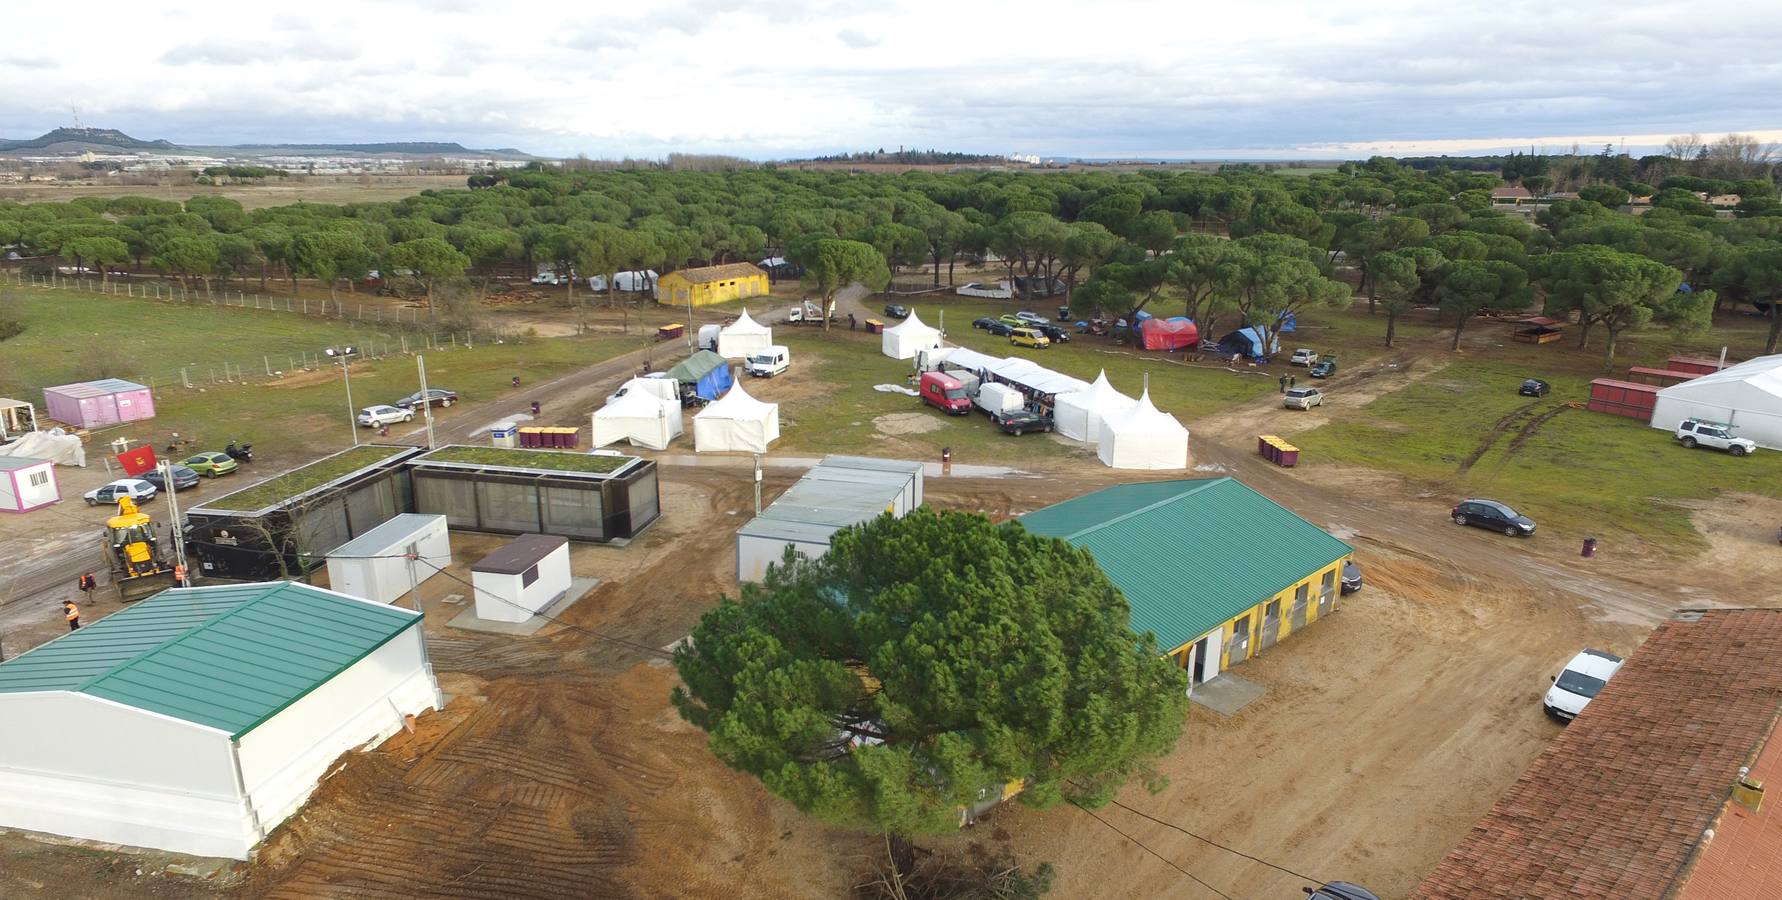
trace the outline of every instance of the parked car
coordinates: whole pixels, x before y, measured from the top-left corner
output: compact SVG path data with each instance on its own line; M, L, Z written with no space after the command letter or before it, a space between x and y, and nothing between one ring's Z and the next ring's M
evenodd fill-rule
M1011 330L1009 337L1010 345L1028 347L1038 349L1044 349L1049 347L1050 343L1049 339L1037 329L1030 327L1019 327Z
M1001 336L1008 336L1014 327L997 318L984 317L976 320L972 323L973 327L985 330L992 335Z
M115 503L120 497L129 497L135 500L150 500L159 492L154 484L140 478L127 478L116 480L84 494L83 498L90 507L103 503Z
M1520 396L1535 397L1546 397L1550 391L1550 384L1541 379L1529 378L1522 383L1518 392Z
M198 487L201 481L200 475L192 468L182 465L172 465L171 469L174 488L178 491L182 491ZM157 469L143 474L141 478L155 487L159 492L167 489L166 480L161 471Z
M899 304L888 304L884 306L883 311L886 316L899 319L907 318L909 311L907 307Z
M1551 678L1552 685L1543 697L1543 708L1549 715L1568 722L1576 717L1600 691L1624 663L1621 657L1600 650L1586 649L1577 654L1564 666L1559 674Z
M425 393L427 405L443 407L449 407L459 400L457 392L448 389L436 388L430 388L424 392L418 391L395 402L395 406L402 409L419 409L423 402L423 393Z
M1346 595L1360 590L1363 585L1363 579L1361 571L1358 566L1352 559L1344 563L1341 572L1341 594Z
M770 377L788 371L790 362L790 353L788 348L782 345L772 345L763 350L745 357L745 369L749 375L756 377Z
M1016 314L1005 314L998 317L999 321L1003 322L1011 327L1027 327L1029 323Z
M972 403L963 383L950 375L939 372L923 373L919 381L918 392L921 401L951 415L969 415L972 410Z
M1054 430L1053 416L1028 409L1017 409L1009 411L990 414L990 420L1005 433L1017 436L1030 432L1050 432Z
M389 424L412 421L415 414L413 410L407 410L387 405L376 405L362 409L357 419L358 425L366 427L377 427Z
M1056 343L1068 342L1071 340L1070 333L1065 329L1053 324L1045 324L1036 326L1051 342Z
M1518 513L1507 505L1493 500L1473 498L1465 500L1454 507L1450 514L1457 525L1468 525L1500 531L1507 535L1525 537L1533 534L1537 524L1531 519Z
M1366 888L1349 882L1336 881L1324 883L1317 888L1305 887L1304 892L1309 895L1308 900L1381 900L1378 896Z
M239 463L225 453L219 451L199 453L185 459L181 464L200 474L215 477L233 473L239 468Z
M1686 418L1676 429L1675 436L1686 448L1694 449L1699 446L1724 450L1734 456L1744 456L1755 450L1758 445L1752 440L1735 436L1728 424Z
M1289 361L1290 365L1311 367L1318 360L1318 355L1316 351L1308 348L1299 348L1294 351Z
M1016 318L1029 325L1045 325L1050 324L1051 320L1046 317L1030 311L1020 311L1014 314Z
M1323 405L1324 399L1322 392L1315 387L1299 388L1295 387L1286 391L1283 400L1284 407L1294 409L1308 410L1314 407Z
M1311 377L1320 379L1329 377L1337 372L1337 357L1333 355L1325 355L1319 359L1317 363L1312 366L1309 373Z

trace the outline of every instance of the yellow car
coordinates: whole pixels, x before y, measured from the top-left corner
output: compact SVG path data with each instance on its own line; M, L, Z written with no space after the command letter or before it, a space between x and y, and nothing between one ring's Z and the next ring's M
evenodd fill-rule
M1023 327L1012 329L1009 339L1012 345L1043 349L1050 347L1050 340L1041 332L1034 328Z

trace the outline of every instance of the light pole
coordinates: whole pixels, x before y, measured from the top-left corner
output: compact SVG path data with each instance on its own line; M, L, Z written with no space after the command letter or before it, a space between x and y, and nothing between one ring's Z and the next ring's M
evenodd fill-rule
M190 587L190 575L187 566L179 508L176 497L177 487L175 483L172 463L163 461L157 464L166 488L170 517L170 538L172 542L177 572L183 576L176 584L180 587Z
M350 358L356 353L356 349L350 345L340 349L330 347L325 350L326 355L338 360L342 367L346 393L346 398L349 414L349 425L352 430L354 447L359 445L356 417L351 394L350 379Z
M421 390L420 394L426 429L427 448L431 450L435 447L434 438L432 406L431 398L428 392L428 387L423 357L418 353L416 359Z

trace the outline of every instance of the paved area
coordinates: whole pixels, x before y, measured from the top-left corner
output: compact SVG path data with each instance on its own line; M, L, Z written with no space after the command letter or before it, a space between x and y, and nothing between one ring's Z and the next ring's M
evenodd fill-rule
M1192 702L1227 717L1233 716L1251 703L1262 697L1266 690L1263 686L1228 672L1193 687L1190 696Z
M477 616L473 598L467 597L462 601L467 607L448 623L450 627L472 631L515 636L532 636L549 624L551 620L592 591L601 581L596 577L573 577L570 588L557 600L548 606L538 615L534 615L521 622L509 622L483 619Z

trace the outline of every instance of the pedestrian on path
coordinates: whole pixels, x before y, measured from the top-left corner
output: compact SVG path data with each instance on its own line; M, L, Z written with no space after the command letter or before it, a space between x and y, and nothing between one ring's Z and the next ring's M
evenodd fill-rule
M1285 393L1288 387L1288 376L1284 375L1279 377L1279 387L1280 393Z
M80 590L82 591L86 601L90 601L97 585L95 576L91 573L86 573L80 576L78 584Z
M1296 387L1296 376L1288 376L1288 388L1290 389Z
M65 601L62 601L64 614L70 631L78 630L80 627L79 619L80 615L78 606L71 601Z

